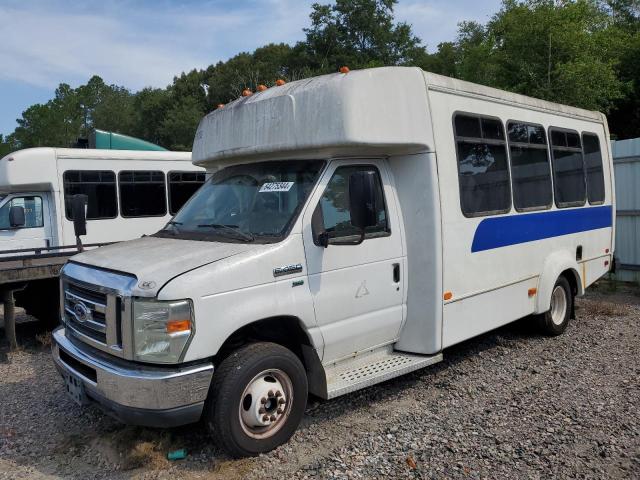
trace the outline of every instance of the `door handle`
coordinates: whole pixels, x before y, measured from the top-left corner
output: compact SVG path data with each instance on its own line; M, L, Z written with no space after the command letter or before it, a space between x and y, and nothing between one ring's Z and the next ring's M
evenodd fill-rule
M400 264L398 263L394 263L393 266L393 279L394 283L399 283L400 281Z

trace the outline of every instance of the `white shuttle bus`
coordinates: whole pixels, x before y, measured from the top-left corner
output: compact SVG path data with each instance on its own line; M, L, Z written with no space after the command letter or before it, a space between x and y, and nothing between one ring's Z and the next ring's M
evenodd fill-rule
M33 148L16 151L0 159L0 290L14 291L18 305L22 306L31 314L50 323L58 324L58 309L59 283L56 274L68 257L77 252L71 211L72 197L79 194L86 195L88 224L84 242L87 247L128 240L158 231L205 181L205 170L192 164L190 152L147 151L93 149Z
M198 126L193 153L194 162L213 175L159 234L77 255L62 269L63 326L54 332L53 356L72 397L79 403L95 402L124 422L168 427L203 420L223 447L236 456L259 454L287 441L302 418L309 393L328 400L440 361L448 347L526 316L546 335L561 335L573 314L574 298L612 268L614 228L614 196L608 128L604 115L431 74L415 68L391 67L328 75L289 83L235 101L207 115Z

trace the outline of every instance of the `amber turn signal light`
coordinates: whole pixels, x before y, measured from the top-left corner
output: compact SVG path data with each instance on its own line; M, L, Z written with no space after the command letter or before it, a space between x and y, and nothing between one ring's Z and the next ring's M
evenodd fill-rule
M171 321L166 324L166 333L176 333L188 331L191 329L190 320L174 320L176 321Z

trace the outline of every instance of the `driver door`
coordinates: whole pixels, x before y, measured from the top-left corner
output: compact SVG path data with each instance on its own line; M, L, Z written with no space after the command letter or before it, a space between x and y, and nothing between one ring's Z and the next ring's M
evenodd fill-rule
M10 197L6 201L0 208L0 252L8 250L28 249L42 247L49 247L51 240L51 236L47 196L44 194L30 194ZM25 213L25 224L21 226L10 226L9 211L12 206L19 206L23 208Z
M403 250L395 202L383 160L337 160L330 163L305 213L303 233L310 292L313 298L317 321L324 339L323 363L329 363L396 340L403 320L404 300ZM359 239L360 235L350 224L348 189L350 173L358 170L373 171L377 177L376 206L377 225L366 228L364 241L358 245L338 245L333 242L343 243ZM323 229L328 235L330 244L326 248L320 245L317 238L318 229Z

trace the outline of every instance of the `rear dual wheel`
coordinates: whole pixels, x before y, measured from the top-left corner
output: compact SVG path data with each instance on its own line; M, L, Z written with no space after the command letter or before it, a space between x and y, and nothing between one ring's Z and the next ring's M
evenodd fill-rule
M573 307L573 294L569 283L565 276L560 276L553 288L551 296L550 309L546 312L538 316L539 327L544 334L551 336L556 336L562 334L566 329L568 325Z
M251 456L267 452L288 441L295 431L304 413L308 391L306 373L304 367L296 355L285 347L273 343L259 342L243 346L226 357L216 369L210 390L205 419L208 428L219 446L235 457Z

